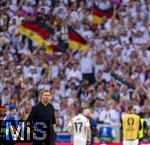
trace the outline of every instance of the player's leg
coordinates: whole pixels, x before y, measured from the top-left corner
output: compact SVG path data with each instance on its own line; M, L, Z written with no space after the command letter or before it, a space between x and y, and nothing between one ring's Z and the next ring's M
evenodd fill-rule
M125 140L123 140L123 145L132 145L130 144L131 142L132 141Z
M86 145L86 141L74 141L73 145Z
M139 140L137 139L135 140L133 140L131 144L132 145L138 145L139 144Z

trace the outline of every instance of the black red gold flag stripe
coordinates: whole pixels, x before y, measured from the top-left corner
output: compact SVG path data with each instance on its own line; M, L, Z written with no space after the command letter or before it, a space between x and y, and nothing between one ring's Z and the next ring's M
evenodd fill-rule
M18 31L23 35L24 35L30 39L38 45L39 47L44 46L45 46L47 50L47 47L49 51L47 51L45 52L53 52L54 48L53 50L53 47L49 47L54 45L50 44L49 39L49 38L52 33L53 32L51 28L45 24L42 24L34 22L24 22L18 27ZM52 48L52 50L50 51L50 48Z
M68 34L69 40L68 44L69 48L75 50L84 51L88 49L88 45L86 40L79 34L70 26L68 26Z
M104 10L99 9L95 4L92 10L93 24L99 25L99 24L103 23L108 19L112 17L114 13L114 8L112 7L108 9Z

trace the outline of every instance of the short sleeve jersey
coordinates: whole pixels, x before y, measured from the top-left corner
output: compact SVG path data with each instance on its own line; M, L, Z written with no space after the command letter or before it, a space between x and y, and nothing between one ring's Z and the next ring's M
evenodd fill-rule
M90 127L89 119L88 119L84 116L79 114L79 115L76 116L72 118L68 125L69 126L73 127L74 141L86 141L87 139L87 128Z

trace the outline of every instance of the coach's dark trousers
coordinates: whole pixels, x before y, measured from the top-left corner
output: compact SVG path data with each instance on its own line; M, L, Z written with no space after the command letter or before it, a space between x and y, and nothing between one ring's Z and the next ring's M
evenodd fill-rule
M40 141L38 142L36 141L35 143L34 141L32 145L55 145L55 143L51 141L41 142Z

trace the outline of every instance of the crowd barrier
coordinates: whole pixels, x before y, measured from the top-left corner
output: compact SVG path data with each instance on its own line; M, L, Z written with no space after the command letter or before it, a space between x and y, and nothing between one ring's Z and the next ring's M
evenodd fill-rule
M97 144L93 144L96 145L123 145L120 143L95 143ZM72 145L74 144L68 143L56 143L56 145ZM18 144L20 143L16 144L17 145L33 145L30 143L25 143L27 144L23 143L25 144ZM150 145L150 143L141 143L143 144L138 144L141 145Z
M62 143L63 142L73 142L71 141L72 139L68 133L62 132L57 132L56 138L56 142ZM120 139L120 124L116 124L114 123L113 125L109 125L111 128L112 126L113 131L114 129L115 137L112 142L120 143L118 142L122 141ZM94 141L95 139L95 143L99 143L100 142L98 137L95 137ZM103 124L98 124L98 128L100 128L107 125Z

